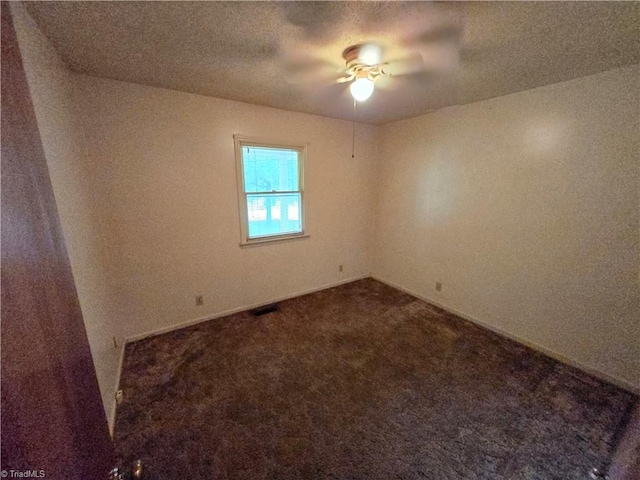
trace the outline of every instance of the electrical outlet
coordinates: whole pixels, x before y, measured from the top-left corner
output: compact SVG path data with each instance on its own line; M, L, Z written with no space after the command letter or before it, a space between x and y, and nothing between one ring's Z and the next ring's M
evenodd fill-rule
M118 404L118 405L122 403L124 399L123 392L122 390L117 390L115 394L116 403Z
M439 292L442 290L442 283L440 282L436 282L435 286L435 290Z
M341 263L339 266L339 272L343 272L344 267L343 266Z
M203 296L201 295L197 295L195 298L196 307L197 306L202 306L203 304Z

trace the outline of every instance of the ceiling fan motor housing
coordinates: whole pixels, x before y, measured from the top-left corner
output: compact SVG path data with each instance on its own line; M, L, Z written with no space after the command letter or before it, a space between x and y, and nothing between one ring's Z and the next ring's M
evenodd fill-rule
M383 74L380 63L381 47L374 44L358 44L349 47L344 50L342 55L346 62L346 80L350 80L356 78L367 78L373 80L380 75Z
M381 63L382 49L380 45L373 43L367 43L363 44L358 44L349 47L343 51L343 57L345 60L348 68L356 65L371 66L379 65Z
M342 55L345 60L348 68L354 66L359 63L359 55L360 49L363 45L354 45L349 47L344 50Z

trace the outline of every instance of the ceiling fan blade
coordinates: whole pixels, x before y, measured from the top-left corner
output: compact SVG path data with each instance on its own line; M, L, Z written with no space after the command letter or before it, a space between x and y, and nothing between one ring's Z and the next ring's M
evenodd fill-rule
M418 72L404 74L396 77L384 75L377 78L375 82L376 88L382 91L390 91L394 92L401 91L407 88L412 88L432 82L434 75L432 72L426 71L420 71Z
M462 25L451 24L447 24L421 33L405 39L405 43L409 46L417 47L421 44L446 43L457 43L461 40L463 33Z
M338 74L342 73L344 76L344 68L338 70L334 64L320 59L308 59L302 62L286 62L284 66L285 78L289 84L314 84L323 83L327 84L334 83Z
M391 76L385 75L379 75L375 80L375 88L381 90L388 90L392 89L394 81Z
M336 83L346 83L352 81L355 77L355 75L351 75L347 76L341 77L336 80Z
M416 73L424 70L425 68L423 57L420 53L414 52L404 58L390 61L382 64L382 72L386 75L395 76Z
M275 2L281 10L286 21L300 30L303 38L308 41L315 42L332 38L336 29L338 29L347 7L343 2Z

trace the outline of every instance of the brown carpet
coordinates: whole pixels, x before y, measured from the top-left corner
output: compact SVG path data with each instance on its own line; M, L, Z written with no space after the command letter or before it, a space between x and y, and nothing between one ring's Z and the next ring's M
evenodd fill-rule
M119 406L115 434L116 448L125 463L141 457L150 479L432 479L535 479L584 480L593 466L607 466L627 413L637 400L636 396L553 360L370 278L280 303L280 311L259 317L244 312L127 345L121 384L126 401Z

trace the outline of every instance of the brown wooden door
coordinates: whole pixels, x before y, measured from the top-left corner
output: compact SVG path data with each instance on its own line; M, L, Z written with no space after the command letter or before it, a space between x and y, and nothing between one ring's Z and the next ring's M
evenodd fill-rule
M69 262L34 112L8 5L3 1L1 11L2 20L1 115L1 291L1 470L42 470L48 479L73 479L94 480L105 479L114 463L114 454Z

